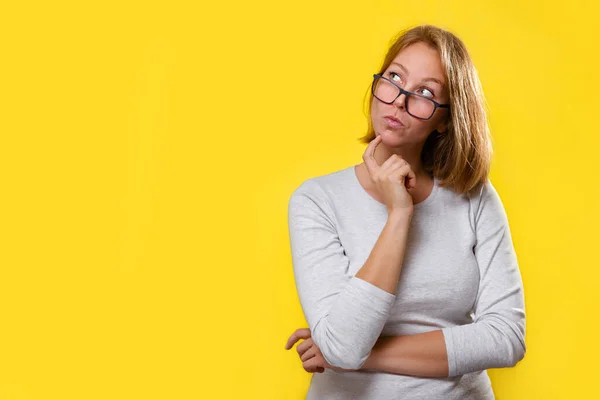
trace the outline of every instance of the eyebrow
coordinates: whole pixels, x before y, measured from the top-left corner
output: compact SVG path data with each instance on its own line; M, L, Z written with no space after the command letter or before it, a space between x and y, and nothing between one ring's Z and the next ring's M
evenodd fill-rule
M426 81L430 81L438 83L440 86L444 87L446 86L443 82L436 78L430 77L423 79L424 83ZM396 62L392 62L392 64L394 64L398 66L408 75L409 75L409 72L408 71L403 65Z

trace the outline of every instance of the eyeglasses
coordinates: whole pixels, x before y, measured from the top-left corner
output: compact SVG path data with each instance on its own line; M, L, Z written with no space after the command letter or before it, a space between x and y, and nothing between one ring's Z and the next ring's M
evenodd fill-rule
M435 112L437 108L450 108L450 104L441 104L427 97L411 92L406 91L388 79L379 74L373 74L374 78L371 89L373 96L385 104L393 104L401 94L405 94L405 107L408 114L418 119L427 120L431 118Z

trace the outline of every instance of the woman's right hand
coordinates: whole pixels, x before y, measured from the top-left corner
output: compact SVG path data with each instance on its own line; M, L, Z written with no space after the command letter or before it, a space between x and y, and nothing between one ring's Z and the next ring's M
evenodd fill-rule
M381 135L377 135L368 145L363 155L363 159L370 175L383 199L388 210L388 214L397 213L408 213L412 214L414 210L414 205L412 197L408 191L416 186L416 176L407 162L395 153L390 157L380 166L374 158L374 153L377 146L381 141Z

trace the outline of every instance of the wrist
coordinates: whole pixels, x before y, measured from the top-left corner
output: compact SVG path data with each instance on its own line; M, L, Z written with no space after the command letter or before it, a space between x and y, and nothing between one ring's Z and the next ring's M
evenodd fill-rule
M362 370L377 370L378 362L378 358L380 357L380 353L378 352L377 345L372 349L372 350L364 364L359 368Z
M410 223L414 212L412 208L410 209L396 209L388 210L388 221L395 223Z

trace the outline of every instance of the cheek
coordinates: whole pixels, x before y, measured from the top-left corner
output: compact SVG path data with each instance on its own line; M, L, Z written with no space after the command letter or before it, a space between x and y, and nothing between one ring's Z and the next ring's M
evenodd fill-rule
M371 104L371 116L375 116L378 114L379 108L379 102L374 99L372 103Z
M373 103L371 106L371 116L370 114L373 123L376 124L377 124L379 120L379 116L382 115L381 107L378 103Z
M425 138L429 136L435 129L437 125L437 121L432 120L419 120L415 118L411 118L411 123L410 127L413 132L420 137L424 137Z

